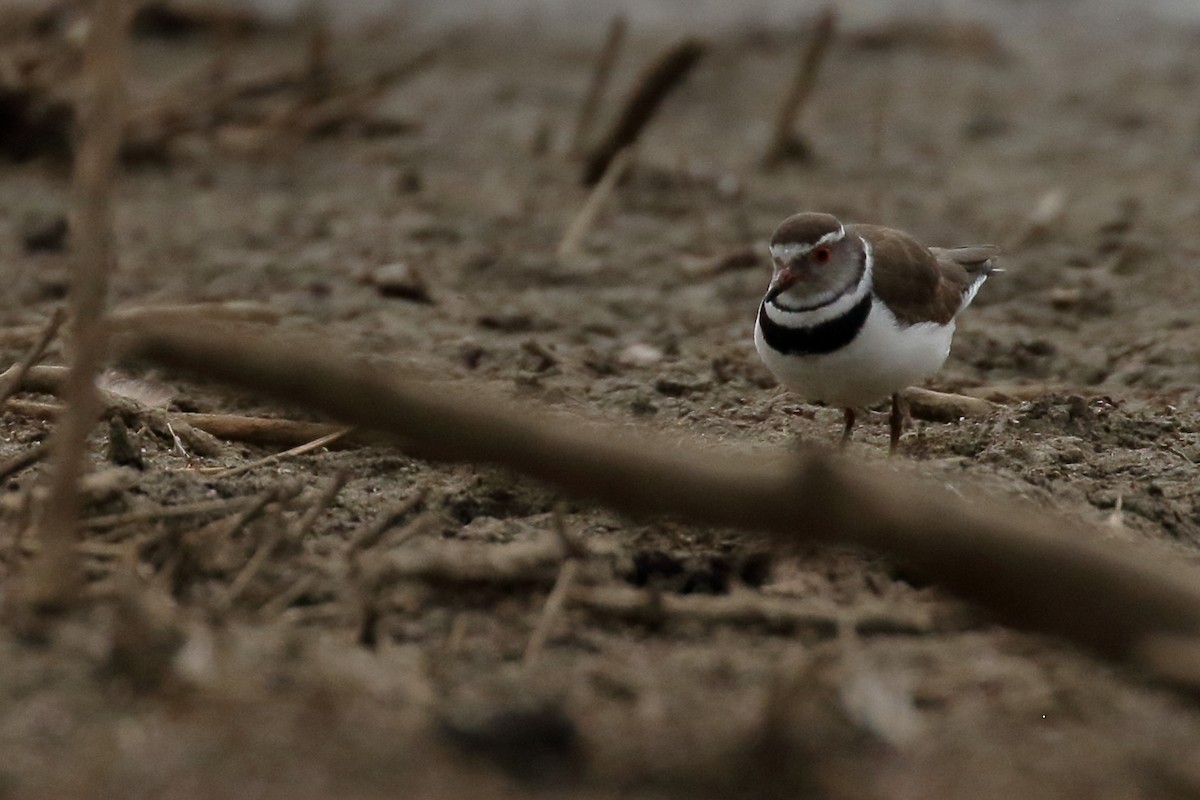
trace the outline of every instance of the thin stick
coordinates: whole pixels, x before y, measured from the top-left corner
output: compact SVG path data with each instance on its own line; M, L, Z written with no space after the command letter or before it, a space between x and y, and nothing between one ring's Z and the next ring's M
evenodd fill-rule
M165 430L168 423L182 436L192 437L186 432L191 428L218 439L263 445L292 446L310 444L315 440L335 434L346 434L345 426L296 420L187 412L166 412L159 409L131 409L132 400L103 393L102 398L106 404L102 411L135 412L145 410L144 420L151 428ZM57 419L63 415L65 406L16 399L8 402L5 409L17 414L44 419ZM368 435L346 436L344 443L362 444L373 440ZM149 412L162 415L162 426L156 425L154 415ZM198 450L197 441L188 441L193 450ZM341 441L339 437L325 442L331 444Z
M535 662L540 656L552 628L560 616L567 597L571 589L579 568L579 561L569 557L562 565L555 583L545 602L537 624L531 635L524 653L523 663L527 666Z
M579 252L582 242L594 224L601 210L632 163L632 151L628 148L619 152L609 163L603 177L593 188L584 204L564 234L557 251L558 258L565 260L573 257Z
M306 454L319 449L340 439L352 430L351 428L343 428L283 452L269 455L263 458L233 468L218 468L211 473L211 477L216 478L232 477L288 458ZM200 472L207 472L203 468Z
M888 605L859 610L851 616L832 604L767 596L747 591L721 596L665 594L631 587L578 587L568 591L566 602L597 614L651 622L667 620L692 620L741 626L756 625L775 631L791 633L801 629L823 638L836 637L841 622L846 622L846 629L862 636L889 634L919 635L947 629L924 606L916 604L910 609Z
M0 480L4 480L42 460L50 453L50 446L48 441L42 441L0 463Z
M219 526L221 535L225 539L232 539L263 512L269 504L278 500L285 499L281 494L286 494L274 489L270 489L255 496L248 506L243 510L236 514L228 524Z
M916 419L946 422L952 422L964 418L982 417L994 412L1000 406L987 400L963 395L938 392L918 387L910 387L901 393L902 398L908 405L911 416Z
M583 180L585 185L592 186L605 175L611 162L617 155L635 142L670 92L684 80L706 50L706 44L700 40L688 38L676 43L664 51L641 74L610 130L593 149L586 162Z
M0 405L8 400L20 387L30 369L40 360L49 344L55 337L62 323L65 319L65 312L60 308L55 310L38 339L18 363L2 374L3 383L0 387Z
M64 394L69 407L52 440L53 473L49 498L40 527L44 548L30 568L29 602L33 608L60 609L72 605L82 581L82 569L75 545L81 504L78 486L84 473L87 439L100 414L100 400L95 381L107 345L103 318L109 280L116 258L113 241L112 194L123 125L124 78L130 8L123 0L98 0L93 4L84 70L84 87L78 109L80 139L74 164L73 223L75 254L69 300L72 313L71 329L74 357Z
M606 38L594 66L589 85L580 108L570 143L570 154L575 155L581 154L590 135L594 118L605 93L611 77L612 70L624 39L628 21L624 15L618 14L610 22Z
M836 20L836 13L832 6L828 6L819 14L812 34L800 57L794 77L777 115L772 137L762 160L764 166L771 166L788 157L807 158L809 152L802 136L796 132L797 122L814 89L819 72L833 38Z
M780 456L691 446L613 427L554 421L543 412L524 411L496 399L447 394L445 388L406 384L367 368L354 368L348 354L322 354L217 332L165 328L145 333L135 354L177 368L186 368L327 413L346 422L398 435L432 459L499 464L631 515L670 514L707 525L769 532L786 547L805 542L846 542L889 554L922 574L1022 627L1063 636L1112 658L1135 659L1145 637L1166 632L1200 637L1200 595L1195 570L1140 548L1127 548L1044 512L981 500L969 504L932 485L818 453Z
M263 144L269 144L272 136L281 133L299 133L305 135L333 128L359 117L365 107L376 101L388 91L420 74L438 60L443 49L439 44L425 49L401 63L379 72L361 84L342 93L314 104L305 100L276 121L278 130L268 132Z
M265 617L272 618L281 614L294 602L315 586L318 579L314 574L304 574L280 594L270 599L259 609L259 613Z
M173 421L177 419L185 421L194 427L220 439L266 445L291 446L301 445L337 433L339 439L346 434L345 426L285 419L247 417L236 415L193 413L169 414ZM332 444L337 439L331 439L328 443ZM349 437L357 441L358 437Z
M539 584L551 585L562 563L564 554L557 538L552 535L544 535L536 539L499 544L484 544L473 542L440 541L425 547L408 547L383 554L363 566L368 570L367 585L377 587L402 580L423 580L438 583Z
M422 504L428 494L428 487L421 486L393 507L360 528L350 536L351 548L354 552L371 548L377 543L384 533L401 519L407 516Z
M281 540L281 528L273 528L264 535L262 540L251 556L229 585L225 593L218 602L218 607L230 608L266 563L273 553Z
M239 510L253 503L255 498L242 496L228 499L214 500L145 509L115 514L97 516L83 520L84 527L91 529L100 529L117 528L127 525L139 524L177 518L210 514L221 514Z
M317 499L305 512L296 524L287 531L287 538L292 541L299 541L305 537L321 514L330 507L349 478L349 473L345 470L339 470Z

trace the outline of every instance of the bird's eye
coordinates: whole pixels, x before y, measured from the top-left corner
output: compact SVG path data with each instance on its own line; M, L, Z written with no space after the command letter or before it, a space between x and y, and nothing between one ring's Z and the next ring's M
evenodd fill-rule
M812 250L812 260L817 264L825 264L830 260L831 254L831 249L825 245Z

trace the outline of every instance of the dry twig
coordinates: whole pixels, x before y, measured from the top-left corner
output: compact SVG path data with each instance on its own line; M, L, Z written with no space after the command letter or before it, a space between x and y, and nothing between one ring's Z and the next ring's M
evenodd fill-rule
M788 158L808 159L812 153L802 136L796 132L797 120L813 91L822 64L834 35L836 19L836 13L831 5L825 8L818 17L812 34L798 62L796 73L777 115L772 137L762 160L764 166L770 166Z
M986 416L996 410L1000 406L987 400L971 396L938 392L918 387L910 387L902 393L904 401L908 404L911 416L916 419L944 422L951 422L966 418Z
M0 405L17 392L29 371L43 355L46 349L57 334L58 330L65 318L65 312L61 309L56 309L38 339L19 362L8 369L0 377Z
M965 388L960 393L964 396L978 398L1002 405L1036 400L1045 397L1055 395L1088 394L1085 389L1066 386L1059 386L1043 384L1019 385L993 385Z
M237 599L261 570L282 540L282 529L279 525L270 529L263 537L251 556L231 582L218 602L218 607L230 608Z
M271 132L299 133L306 136L331 132L361 117L365 108L374 103L389 90L419 74L435 62L441 52L441 46L432 46L418 53L402 63L374 75L370 79L339 94L314 104L307 102L295 108L282 121L282 131Z
M662 53L640 76L609 131L592 150L586 162L583 180L588 187L599 181L608 171L610 162L622 151L634 144L661 104L673 89L683 81L705 51L707 45L699 40L688 38L676 43Z
M44 459L50 453L50 445L48 441L43 441L35 444L20 453L13 456L0 463L0 480L4 480Z
M377 587L394 581L415 579L444 583L526 584L534 583L551 584L558 572L564 556L559 540L550 533L529 541L515 542L501 545L446 541L423 547L411 546L390 552L365 566L369 576L368 585Z
M1156 633L1200 637L1200 595L1194 570L1144 551L1120 546L1064 520L1047 520L1047 514L978 500L969 505L932 486L857 462L852 465L819 453L776 458L657 441L646 433L633 437L619 429L561 424L491 399L453 396L352 366L348 355L320 355L218 332L160 329L144 333L135 354L178 368L185 368L316 409L348 423L399 435L433 459L499 464L629 514L673 514L698 523L770 532L781 545L808 542L847 542L892 555L923 575L1017 625L1062 636L1113 658L1136 658L1142 643ZM490 563L478 574L443 553L432 568L430 558L391 561L392 575L495 575ZM509 569L509 575L531 577L528 558L523 569ZM546 550L543 564L557 563Z
M293 420L221 414L191 413L172 413L167 416L174 422L182 421L219 439L256 444L295 447L335 434L345 434L345 426ZM352 440L361 443L357 437L339 437L339 441L346 442Z
M127 512L92 517L84 520L83 525L90 529L102 529L117 528L128 525L141 524L169 519L212 514L221 514L244 509L256 501L251 497L237 497L227 499L213 500L136 510Z
M302 540L312 528L319 516L330 507L345 484L349 476L345 470L339 470L327 486L321 493L313 504L308 508L295 525L290 528L287 533L287 539L294 542Z
M205 456L219 455L223 450L219 444L214 446L207 437L253 444L293 447L303 446L335 434L344 434L336 439L329 438L323 444L363 444L375 441L368 435L345 436L345 426L297 420L188 412L169 412L144 406L131 399L103 393L102 399L105 403L102 413L119 412L127 424L142 423L161 436L178 435L194 453ZM10 399L5 409L21 415L43 419L58 419L65 408L60 405Z
M936 629L935 621L926 608L906 611L889 608L857 612L850 617L845 610L823 603L802 602L745 591L727 595L678 595L633 588L581 587L569 591L568 602L594 613L656 624L668 620L697 620L709 623L744 626L757 625L776 631L791 633L803 631L821 638L832 638L838 634L839 627L843 622L860 635L885 634L926 634Z
M383 534L400 520L406 517L423 504L428 494L428 487L421 486L379 517L363 526L350 536L351 550L356 552L372 548L378 543Z
M557 579L543 606L542 612L528 642L523 658L523 664L528 665L534 663L540 656L553 626L560 616L567 597L571 591L574 580L579 568L579 561L573 558L569 558L561 564Z
M122 0L97 0L93 5L84 71L85 87L79 105L78 119L81 138L74 164L73 224L75 253L69 299L72 315L71 328L74 357L65 392L69 409L52 438L53 473L48 503L39 529L44 548L30 569L27 600L31 608L64 608L74 601L82 576L75 544L82 501L78 488L85 469L86 440L99 415L100 401L95 382L106 347L103 317L109 278L116 260L113 240L112 195L123 122L122 111L125 99L124 73L131 8Z
M309 453L331 444L340 439L350 432L351 428L343 428L282 452L272 454L252 462L248 462L237 467L219 468L210 475L214 478L225 478L243 474L263 466L273 464L285 459Z
M611 20L605 41L597 58L588 88L580 107L569 148L572 155L581 154L589 137L594 118L607 88L615 61L624 39L627 23L625 16L618 14Z
M602 178L593 188L584 204L565 232L557 250L558 259L566 260L576 255L604 205L632 163L632 149L626 148L618 153L608 165Z

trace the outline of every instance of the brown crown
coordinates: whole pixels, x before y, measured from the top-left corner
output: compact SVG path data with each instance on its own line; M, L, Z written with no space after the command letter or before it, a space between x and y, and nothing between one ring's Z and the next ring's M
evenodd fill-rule
M837 232L842 226L838 219L829 214L810 212L804 212L793 215L784 220L775 231L770 242L771 246L787 244L811 244L828 234Z

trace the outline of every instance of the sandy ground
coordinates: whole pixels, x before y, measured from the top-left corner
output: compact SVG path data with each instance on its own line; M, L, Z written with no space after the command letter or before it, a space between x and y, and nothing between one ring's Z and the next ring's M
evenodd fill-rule
M751 449L834 442L841 412L798 404L778 390L752 351L752 318L769 274L764 242L780 219L802 208L897 225L936 245L997 241L1007 273L989 282L960 323L950 361L929 386L951 392L987 386L1022 395L988 417L948 424L918 421L889 463L885 414L862 422L850 455L972 495L1005 497L1088 523L1096 535L1195 561L1200 554L1200 112L1200 30L1182 24L1098 22L1024 2L1022 23L871 50L850 36L836 43L804 120L814 162L757 168L804 29L743 26L714 35L706 58L648 131L632 171L572 260L554 257L560 237L588 195L565 148L600 37L492 24L449 31L434 63L384 98L370 120L325 137L284 137L250 149L245 130L181 137L162 163L130 166L119 184L117 306L252 300L278 312L277 335L312 336L457 392L495 391L575 415ZM488 469L435 466L382 447L327 449L226 476L204 468L245 465L280 449L233 444L213 458L187 457L151 430L132 430L146 466L87 512L92 516L297 490L230 535L239 508L99 528L90 573L103 599L34 642L0 628L0 784L6 796L249 797L1192 797L1200 790L1199 719L1192 700L1053 640L1009 630L873 554L824 549L774 557L756 537L663 521L637 524ZM594 591L667 593L698 612L619 614L570 599L535 660L524 653L556 575L555 563L508 581L407 578L369 587L363 573L389 558L474 544L536 547L554 528L555 511L595 553L580 580ZM68 255L25 245L31 225L66 208L69 171L51 156L0 165L0 323L10 329L40 325L63 293ZM134 60L136 108L208 64L212 38L139 39ZM296 416L300 413L178 375L129 368L121 375L163 392L177 410ZM365 74L427 47L400 24L334 40L331 61L341 75ZM301 34L285 31L237 40L231 67L237 76L304 61ZM46 475L41 464L10 478L3 544L5 582L19 571L20 497ZM604 111L668 37L633 30ZM829 621L778 623L720 615L721 602L778 603ZM45 435L49 424L6 412L0 456L17 454ZM394 296L378 285L399 262L420 273L430 302ZM304 509L340 473L347 484L307 533L289 537ZM370 548L354 544L363 529L419 494ZM1062 210L1039 229L1029 219L1058 195ZM91 456L104 467L108 436L102 425ZM4 356L16 361L27 342L10 336Z

